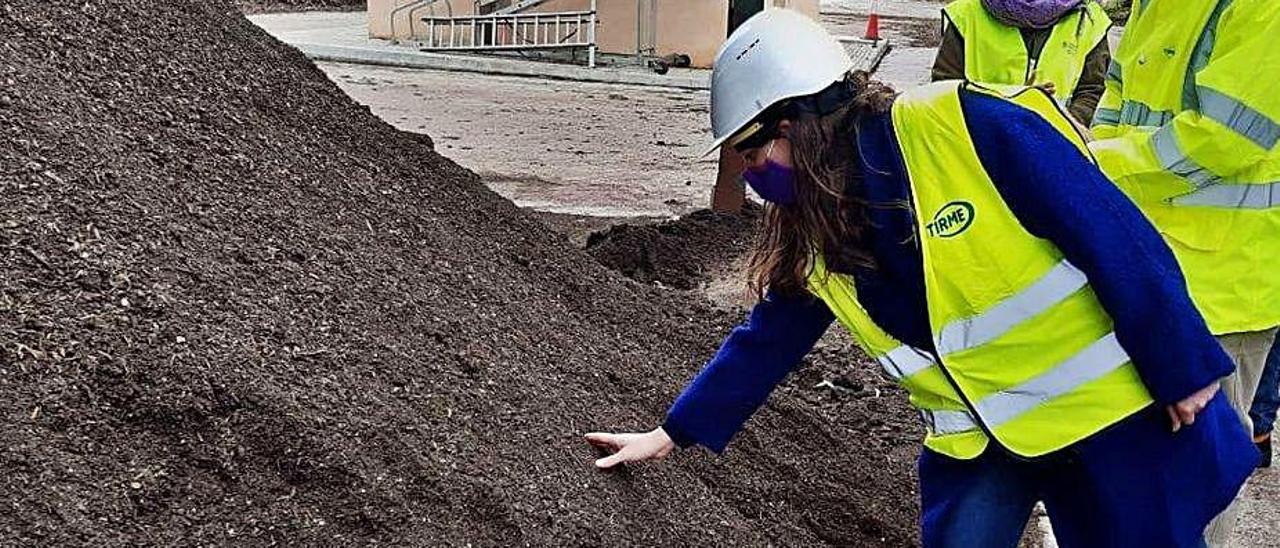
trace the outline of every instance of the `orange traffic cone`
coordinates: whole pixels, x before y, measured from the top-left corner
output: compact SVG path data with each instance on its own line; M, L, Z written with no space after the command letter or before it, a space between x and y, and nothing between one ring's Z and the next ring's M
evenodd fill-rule
M878 2L873 1L872 3L864 39L876 41L880 40L879 27Z

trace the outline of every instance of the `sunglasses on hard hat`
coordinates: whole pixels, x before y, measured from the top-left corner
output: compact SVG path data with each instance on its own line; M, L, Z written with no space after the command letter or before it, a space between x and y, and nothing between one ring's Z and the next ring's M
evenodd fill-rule
M767 127L764 123L756 122L750 125L734 138L730 140L730 146L740 154L750 150L762 147L779 136L778 124L777 121L772 121Z

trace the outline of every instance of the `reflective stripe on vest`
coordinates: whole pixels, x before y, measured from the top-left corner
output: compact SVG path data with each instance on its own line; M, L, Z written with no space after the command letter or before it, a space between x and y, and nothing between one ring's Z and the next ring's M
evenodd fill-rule
M1157 127L1162 126L1174 118L1175 112L1154 110L1149 106L1137 101L1124 101L1118 114L1118 124L1145 127Z
M1043 403L1063 395L1088 382L1099 378L1128 363L1130 358L1117 341L1114 333L1110 333L1048 371L1012 388L992 394L975 404L980 416L989 428L996 428Z
M1087 277L1065 259L1031 285L979 315L950 322L943 327L936 343L939 353L944 356L979 346L997 338L1012 328L1060 303L1087 285Z
M1152 135L1152 144L1162 167L1167 171L1188 180L1199 188L1207 187L1219 180L1218 176L1209 170L1201 166L1195 161L1184 153L1178 143L1172 126L1163 126Z
M1120 116L1121 112L1119 110L1099 107L1095 111L1095 116L1091 126L1107 125L1117 125L1120 121Z
M878 358L878 360L887 374L898 383L924 371L937 367L936 362L926 353L908 345L903 345ZM941 436L978 431L979 426L970 413L962 410L944 410L920 408L919 412L927 432L932 435Z
M1265 115L1233 98L1208 87L1198 85L1197 90L1200 103L1200 112L1205 116L1229 128L1236 133L1248 139L1264 149L1271 150L1280 139L1280 124Z
M936 363L928 353L904 344L877 358L887 374L895 381L900 382L924 371L937 367ZM964 433L979 430L979 425L968 411L952 410L920 409L921 418L928 432L935 435L948 435Z
M1280 206L1280 182L1265 184L1214 184L1185 195L1172 199L1174 204L1182 206L1204 206L1239 209L1267 209Z
M1113 59L1109 65L1106 74L1106 79L1119 83L1123 83L1123 73L1121 65Z
M1199 103L1199 99L1196 94L1196 74L1208 65L1217 41L1217 29L1222 13L1232 4L1234 0L1219 0L1207 20L1198 39L1195 47L1191 54L1187 69L1184 75L1184 82L1182 88L1182 110L1196 110Z
M1164 125L1175 117L1175 113L1171 111L1155 110L1141 102L1130 100L1123 101L1119 110L1104 108L1097 108L1092 125L1119 125L1143 127L1159 127Z
M921 410L921 415L929 432L936 435L950 435L964 433L979 430L979 425L967 411L942 410Z
M1048 371L1040 375L1011 388L991 394L974 404L985 425L993 430L1043 403L1065 395L1080 386L1108 374L1129 362L1130 358L1117 341L1114 333L1110 333ZM932 423L933 431L938 434L952 434L974 429L977 425L969 413L962 411L932 411L926 420Z
M926 353L908 345L901 345L876 359L888 375L895 381L901 381L935 365L934 360Z
M1275 206L1274 191L1277 181L1245 184L1221 184L1221 177L1196 162L1185 153L1179 145L1173 125L1165 125L1152 135L1152 145L1163 168L1193 183L1199 190L1172 200L1173 204L1191 206L1210 206L1245 209L1267 209ZM1201 85L1198 89L1202 115L1219 123L1264 149L1272 149L1280 140L1280 124L1237 100L1207 87Z

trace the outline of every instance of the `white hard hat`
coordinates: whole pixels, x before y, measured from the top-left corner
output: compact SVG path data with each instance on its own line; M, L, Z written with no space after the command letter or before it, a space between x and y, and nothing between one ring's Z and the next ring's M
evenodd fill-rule
M795 11L777 8L764 10L746 21L730 36L717 55L711 81L711 113L714 142L703 155L708 154L745 129L761 112L783 100L815 94L842 79L853 67L853 62L844 47L812 19Z

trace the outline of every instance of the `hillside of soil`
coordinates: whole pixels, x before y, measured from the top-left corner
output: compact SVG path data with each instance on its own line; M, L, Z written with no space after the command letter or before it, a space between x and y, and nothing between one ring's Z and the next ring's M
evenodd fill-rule
M432 151L427 138L396 131L347 98L301 54L262 33L225 0L9 0L0 6L0 402L0 545L368 545L420 546L781 545L903 545L915 543L916 501L912 469L917 433L903 401L846 342L822 348L776 394L722 458L685 450L662 463L600 474L580 436L589 430L650 428L736 319L687 294L633 282L605 268L539 221L483 187L474 175Z

